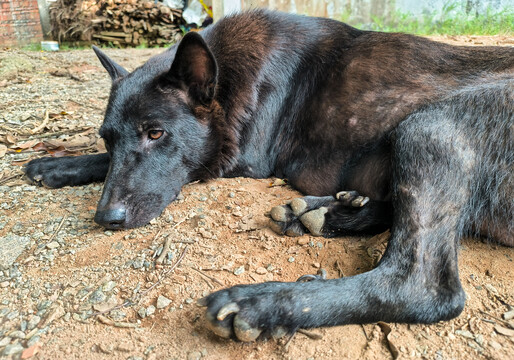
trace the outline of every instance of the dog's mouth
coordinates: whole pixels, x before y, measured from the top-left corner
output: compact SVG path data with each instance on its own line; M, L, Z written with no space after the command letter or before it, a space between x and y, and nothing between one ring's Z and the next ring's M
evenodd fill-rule
M135 228L143 226L147 224L154 219L160 216L166 207L178 197L178 191L172 195L169 201L163 201L162 196L157 199L155 195L149 197L144 201L140 201L132 206L115 206L104 209L97 209L94 219L95 222L107 229L112 230L117 230Z

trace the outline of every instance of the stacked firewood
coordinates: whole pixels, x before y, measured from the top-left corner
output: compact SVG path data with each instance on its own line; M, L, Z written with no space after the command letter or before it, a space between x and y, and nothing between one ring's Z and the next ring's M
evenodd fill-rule
M88 41L95 40L100 43L109 43L116 46L135 46L139 45L154 46L159 46L176 42L181 38L182 32L179 26L183 24L182 10L173 9L153 0L112 0L80 1L58 0L51 6L50 11L55 37L60 41L72 41L81 40ZM72 22L76 19L76 23Z

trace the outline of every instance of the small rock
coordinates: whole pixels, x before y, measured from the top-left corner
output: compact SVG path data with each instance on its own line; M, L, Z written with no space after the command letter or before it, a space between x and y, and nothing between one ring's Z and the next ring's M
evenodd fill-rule
M40 327L43 328L47 326L55 320L60 318L60 317L64 316L65 312L64 308L60 305L56 305L56 306L50 308L47 316L43 322Z
M311 265L315 268L320 268L321 264L320 266L320 263L316 262Z
M479 334L478 333L475 337L475 341L481 346L483 346L484 342L484 338L483 335Z
M107 281L106 283L102 285L102 289L104 292L108 292L113 290L116 285L116 282L112 281Z
M309 243L309 238L307 237L300 237L297 242L299 246L300 245L305 245Z
M114 233L112 231L106 230L108 231L104 231L104 234L107 236L112 236Z
M186 300L185 298L185 303L187 304L191 304L195 301L191 298L187 298Z
M233 272L234 275L238 276L244 273L245 269L244 266L239 266L241 267L236 268Z
M267 273L267 270L263 267L258 267L257 269L256 267L255 273L260 274L258 275L263 275Z
M5 282L1 282L0 285L1 288L5 288L9 286L10 282L9 284L9 281L3 281Z
M189 353L187 356L187 360L197 360L201 359L202 355L201 352L197 351L196 351Z
M503 318L506 320L510 320L514 318L514 309L511 310L503 314Z
M0 340L0 347L2 347L6 346L11 343L11 339L10 337L6 337Z
M169 299L161 295L160 294L156 302L156 307L157 309L161 309L165 308L169 305L170 305L172 301Z
M53 241L51 242L47 244L46 243L46 248L52 250L50 249L55 249L61 246L60 245L57 241Z
M492 285L490 284L486 284L483 286L487 289L486 290L494 294L498 294L498 293L497 289Z
M154 314L156 310L156 307L152 305L151 305L146 308L146 315L149 316Z
M35 315L31 317L27 324L27 329L30 330L34 329L39 323L41 320L40 316Z
M470 339L474 339L475 337L470 331L466 330L456 330L455 333L456 334L464 337Z
M289 259L288 257L288 262L292 263L293 261L294 263L295 259L292 255Z
M177 195L176 200L181 201L179 200L184 200L185 197L184 196L181 192Z
M88 302L91 304L95 304L104 302L106 300L106 296L101 289L98 289L92 293L89 297Z
M11 334L8 335L12 338L19 339L25 339L26 336L24 332L19 330L9 333Z
M500 350L502 347L499 343L493 340L489 340L489 345L496 350Z
M138 313L138 314L141 318L145 318L147 316L146 309L147 308L140 308L137 313Z
M7 356L17 354L23 351L24 349L24 347L19 343L14 343L16 344L11 344L6 346L2 354L3 356Z
M28 359L32 357L38 353L40 348L40 346L39 344L35 344L22 351L21 359Z
M234 198L235 197L235 193L231 192L229 192L228 195L229 198Z
M143 267L144 263L144 259L139 257L135 259L134 259L132 263L132 267L135 269L139 269Z
M28 340L26 345L29 347L34 345L38 343L40 340L40 336L36 335L34 336L33 336Z

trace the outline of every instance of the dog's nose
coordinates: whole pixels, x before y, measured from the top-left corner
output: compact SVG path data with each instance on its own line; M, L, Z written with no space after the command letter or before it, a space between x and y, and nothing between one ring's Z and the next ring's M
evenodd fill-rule
M94 221L100 225L104 226L105 228L112 229L117 229L122 228L125 222L126 218L126 209L122 208L113 208L115 209L98 210L95 215Z

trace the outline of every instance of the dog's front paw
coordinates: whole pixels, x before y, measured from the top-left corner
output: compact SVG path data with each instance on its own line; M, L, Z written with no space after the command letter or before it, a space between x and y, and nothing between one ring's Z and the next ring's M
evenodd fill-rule
M224 338L234 338L244 342L253 341L260 337L268 337L279 338L289 333L294 333L298 328L298 313L302 311L299 296L295 296L295 291L289 287L290 283L269 282L260 284L235 286L214 293L200 300L199 304L206 307L206 317L209 328L216 334ZM303 312L308 312L311 308L304 308Z
M47 157L36 159L31 161L24 167L24 171L29 180L36 185L42 185L51 188L58 188L66 185L67 181L66 177L64 175L63 163L65 158L54 158Z

